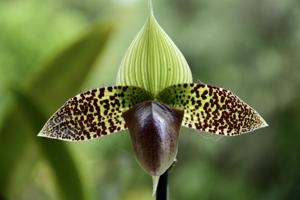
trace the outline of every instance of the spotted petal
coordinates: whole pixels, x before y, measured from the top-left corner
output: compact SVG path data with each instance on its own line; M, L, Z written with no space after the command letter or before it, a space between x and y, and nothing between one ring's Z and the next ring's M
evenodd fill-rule
M186 127L208 132L224 135L232 136L233 135L237 135L248 132L267 126L267 124L261 116L252 108L228 90L204 84L200 83L196 84L180 84L168 87L160 93L157 98L161 101L174 107L174 108L181 109L185 111L182 125Z
M39 134L39 136L71 141L86 140L95 138L115 132L127 129L126 128L125 122L122 116L122 113L137 104L146 100L152 99L151 95L143 89L137 87L121 86L117 86L113 87L109 87L90 90L80 94L70 99L48 120Z

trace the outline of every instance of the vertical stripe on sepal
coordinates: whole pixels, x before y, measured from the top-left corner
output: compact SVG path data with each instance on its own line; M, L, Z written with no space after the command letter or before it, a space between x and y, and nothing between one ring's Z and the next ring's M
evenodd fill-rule
M151 11L151 13L145 24L133 41L126 53L121 63L117 77L117 85L128 85L137 86L145 89L155 95L160 91L169 86L180 83L192 83L192 75L187 62L180 51L170 38L160 26Z

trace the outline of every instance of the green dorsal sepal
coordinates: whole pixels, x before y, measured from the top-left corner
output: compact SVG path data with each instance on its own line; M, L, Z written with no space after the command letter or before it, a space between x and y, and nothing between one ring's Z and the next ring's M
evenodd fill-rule
M187 62L182 54L171 39L159 25L152 12L151 12L145 24L133 41L126 53L121 63L117 77L117 85L131 85L143 88L155 95L166 87L180 83L192 83L192 75Z
M231 92L225 89L212 86L200 83L196 84L180 84L168 87L157 96L157 99L175 108L184 110L184 117L182 123L182 125L186 127L217 134L232 136L256 130L256 129L266 127L267 124L263 118L252 108Z
M39 136L52 138L70 141L87 140L103 136L108 134L126 129L125 122L121 114L126 111L138 103L153 99L150 93L141 88L130 86L115 86L113 87L108 87L90 90L80 94L70 99L48 120L38 135Z

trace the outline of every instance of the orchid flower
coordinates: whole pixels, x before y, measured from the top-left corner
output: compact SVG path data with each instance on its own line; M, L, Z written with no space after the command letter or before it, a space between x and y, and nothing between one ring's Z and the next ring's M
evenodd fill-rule
M145 24L133 41L126 53L121 63L117 77L117 86L104 87L90 90L82 93L68 100L45 124L38 136L46 137L68 141L81 141L94 139L128 129L136 157L143 169L151 176L158 177L164 173L172 164L176 158L180 128L184 127L226 136L234 136L253 131L259 128L266 127L267 123L257 112L238 97L228 90L202 83L193 83L192 76L189 66L183 55L170 38L159 25L153 13L150 0L150 14Z

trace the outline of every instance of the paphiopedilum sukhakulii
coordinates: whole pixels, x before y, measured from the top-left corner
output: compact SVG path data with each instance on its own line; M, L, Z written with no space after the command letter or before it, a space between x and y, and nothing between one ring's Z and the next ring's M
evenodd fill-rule
M179 133L181 126L220 135L233 136L248 132L268 125L256 111L228 90L201 83L192 83L192 75L184 57L177 47L159 25L151 12L144 26L133 41L126 53L121 63L117 79L117 86L99 88L84 92L68 100L47 122L39 134L39 136L47 137L69 141L80 141L93 139L123 130L129 129L131 139L136 157L142 167L152 176L160 176L170 167L176 158Z

